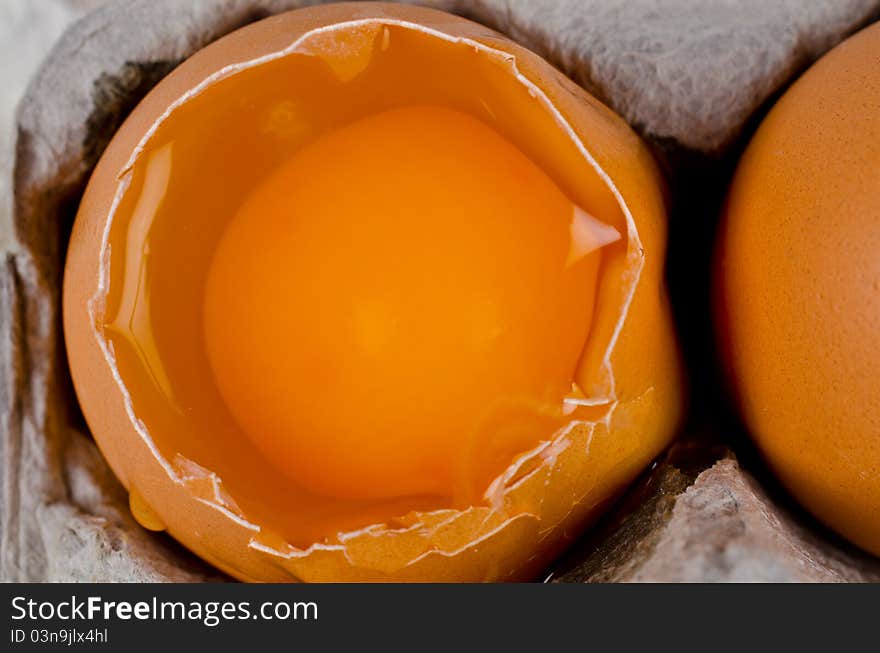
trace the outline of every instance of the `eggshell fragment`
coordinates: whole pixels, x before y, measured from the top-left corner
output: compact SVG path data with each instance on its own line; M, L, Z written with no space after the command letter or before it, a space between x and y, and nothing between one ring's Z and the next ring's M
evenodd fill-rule
M730 192L719 254L718 287L721 338L744 419L763 454L789 490L822 521L869 551L880 554L880 172L880 24L859 33L827 54L798 80L766 117L742 159Z
M670 441L682 407L679 363L662 285L665 238L665 201L660 178L650 154L635 134L617 117L535 55L480 25L433 10L373 3L323 6L279 15L233 33L194 55L153 90L118 132L97 167L82 202L69 249L64 298L65 331L73 376L82 407L102 450L117 476L145 507L151 524L160 523L178 540L218 567L244 580L497 580L530 578L575 535ZM430 37L470 45L478 55L496 60L556 116L560 127L578 144L584 160L606 182L608 212L619 216L625 243L604 263L592 330L577 380L595 417L578 423L519 458L490 488L488 505L407 513L391 524L379 524L339 535L307 548L298 548L248 518L216 473L182 456L164 457L131 409L130 398L89 310L100 310L105 239L122 182L156 125L204 87L265 61L298 51L323 57L340 76L356 75L363 62L358 58L360 35L373 34L381 25L398 25Z

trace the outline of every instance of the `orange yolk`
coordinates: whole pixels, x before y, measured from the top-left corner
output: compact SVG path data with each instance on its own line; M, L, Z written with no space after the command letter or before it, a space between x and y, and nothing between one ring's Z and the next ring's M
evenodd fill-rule
M208 358L220 393L237 423L273 465L310 491L341 498L368 499L413 495L461 496L481 491L518 455L550 437L563 423L564 405L589 330L600 257L598 248L609 241L607 229L574 205L539 167L491 128L466 114L440 107L415 106L378 113L320 136L290 157L251 193L228 226L212 259L205 292L204 329Z

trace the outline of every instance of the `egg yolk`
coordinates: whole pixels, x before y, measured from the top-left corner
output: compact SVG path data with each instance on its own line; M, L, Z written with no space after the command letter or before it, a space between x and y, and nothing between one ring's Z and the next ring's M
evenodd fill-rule
M235 421L271 462L309 490L336 497L366 499L422 494L460 496L475 478L483 485L563 423L564 402L589 330L602 244L607 243L608 229L574 205L539 167L491 128L465 113L434 106L410 106L376 114L321 135L287 159L247 197L221 238L208 272L204 308L205 346L217 386Z

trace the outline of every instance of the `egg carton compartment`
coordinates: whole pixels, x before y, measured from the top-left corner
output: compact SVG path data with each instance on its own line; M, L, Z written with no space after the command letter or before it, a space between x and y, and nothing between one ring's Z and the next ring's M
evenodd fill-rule
M510 3L494 0L475 3L442 0L425 3L479 20L538 52L622 114L653 143L670 179L671 213L668 276L677 325L692 379L691 413L681 439L545 577L553 581L880 580L880 563L830 534L790 502L755 455L723 398L711 337L708 274L716 218L736 157L764 108L792 77L828 48L878 15L879 1L816 2L806 11L802 3L746 0L734 9L723 3L670 2L662 16L648 0L629 3L625 11L610 9L610 3L568 0ZM87 16L66 32L29 86L18 110L13 185L2 214L4 265L0 275L0 348L3 485L0 536L0 577L5 580L214 581L226 578L163 535L146 531L131 518L128 497L96 449L77 406L66 361L60 322L60 291L66 245L76 208L88 176L113 133L144 94L182 60L217 37L264 16L310 3L264 0L179 3L171 1L119 0Z

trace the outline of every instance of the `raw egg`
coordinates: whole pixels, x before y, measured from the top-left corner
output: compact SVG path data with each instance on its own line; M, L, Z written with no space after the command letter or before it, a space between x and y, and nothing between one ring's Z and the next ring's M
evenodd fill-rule
M562 409L589 326L601 246L618 239L618 233L578 209L540 168L491 128L464 113L431 106L408 106L369 116L324 135L298 151L252 192L223 234L206 279L205 329L208 358L224 402L254 443L295 479L315 493L352 498L378 498L416 494L461 495L455 481L475 473L476 457L510 462L512 455L529 447L534 434L520 434L526 418L535 431Z
M535 55L480 25L433 10L377 3L324 5L278 15L232 33L185 60L144 99L118 131L92 175L71 236L64 285L65 334L75 387L96 442L130 495L132 511L144 527L166 531L211 563L243 580L497 580L530 578L557 553L671 440L681 408L679 363L662 284L666 205L661 180L648 150L619 118Z
M718 275L721 338L742 415L760 449L787 489L821 520L866 550L880 554L880 24L851 37L817 62L785 93L762 123L739 164L730 193L722 231Z

